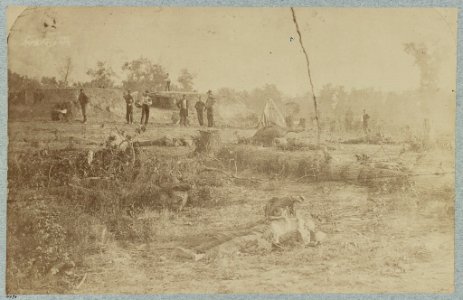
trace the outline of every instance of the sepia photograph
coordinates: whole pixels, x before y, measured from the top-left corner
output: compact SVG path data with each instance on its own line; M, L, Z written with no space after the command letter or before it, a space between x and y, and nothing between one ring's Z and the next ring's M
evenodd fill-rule
M458 8L444 7L359 8L349 7L247 7L7 6L7 150L6 293L10 295L53 294L103 295L108 294L197 294L454 293L455 287L455 144Z

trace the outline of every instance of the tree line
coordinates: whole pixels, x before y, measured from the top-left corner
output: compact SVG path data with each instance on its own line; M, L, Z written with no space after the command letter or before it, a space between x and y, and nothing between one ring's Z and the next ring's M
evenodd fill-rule
M358 121L364 108L372 118L372 122L392 123L404 124L421 118L410 118L410 113L417 114L431 111L433 115L438 115L442 121L451 113L453 95L434 86L430 82L428 73L423 71L419 87L415 90L396 92L385 92L370 88L355 89L329 84L324 85L318 93L320 120L324 123L335 121L341 122L348 110L352 110ZM99 60L94 67L87 70L89 81L68 83L68 79L73 71L72 60L66 59L58 71L59 78L43 76L39 79L31 78L8 70L8 84L10 92L15 92L45 88L121 88L135 91L154 90L164 90L169 76L165 68L143 57L123 63L121 70L125 79L116 84L117 76L112 67L105 62ZM280 108L284 115L292 114L297 118L305 118L309 121L313 118L314 114L310 100L312 96L310 93L296 97L289 97L284 95L275 84L268 84L249 90L238 90L226 87L216 90L215 95L221 106L234 105L233 110L239 109L236 104L242 104L249 112L260 113L268 99L272 99ZM170 83L171 90L186 91L194 91L194 75L184 68L175 82ZM416 49L412 46L408 46L411 51ZM423 68L428 69L426 64Z
M8 86L10 91L15 92L32 89L49 88L121 88L135 90L163 90L168 80L170 80L169 75L163 66L154 63L147 58L143 57L126 62L121 66L121 70L125 77L120 84L115 82L118 76L111 66L107 63L103 61L97 61L96 66L88 69L86 73L89 79L85 81L70 82L69 80L74 69L72 59L68 57L64 61L62 65L58 67L57 72L59 76L44 76L39 79L18 74L8 69ZM181 71L176 81L170 84L171 90L186 91L193 91L195 75L191 73L188 69L184 68Z

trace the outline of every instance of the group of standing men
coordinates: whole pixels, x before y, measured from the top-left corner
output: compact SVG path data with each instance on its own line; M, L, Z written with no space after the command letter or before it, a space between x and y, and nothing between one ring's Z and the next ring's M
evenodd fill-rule
M199 125L202 126L204 125L204 110L206 113L208 123L208 127L214 127L214 108L215 100L212 94L212 90L207 92L207 98L206 103L203 102L200 96L195 106L198 118ZM143 93L141 105L142 109L142 114L140 123L146 126L148 122L150 109L152 102L151 98L148 91L146 91ZM179 109L180 119L180 126L189 126L188 118L189 110L188 102L184 94L181 99L176 103ZM126 118L127 124L133 124L133 110L134 100L131 94L131 90L127 90L124 96L124 99L126 103Z
M207 99L205 104L199 96L199 98L195 105L195 107L197 114L199 125L202 126L204 125L204 111L206 111L206 115L208 124L208 127L213 127L214 125L214 108L215 100L213 96L212 97L212 92L209 90L207 93Z
M207 98L206 103L202 102L201 95L195 105L199 124L200 126L204 126L204 113L206 110L207 123L208 127L214 127L214 110L215 100L210 89L207 93ZM152 104L152 100L149 95L149 91L145 91L143 94L141 104L142 112L140 124L147 126L148 120L149 120L150 108ZM177 105L180 110L180 126L188 126L188 111L189 109L188 102L185 95L183 95L180 101L177 102ZM127 124L133 124L133 110L134 100L129 89L128 89L123 97L126 103L126 120ZM83 123L87 122L86 108L89 101L88 96L84 93L83 89L80 89L78 100L80 104L83 118Z
M207 93L207 99L205 104L202 100L200 95L195 105L195 109L197 113L198 121L199 125L202 126L204 125L204 111L206 111L206 115L209 128L214 126L214 108L215 100L212 94L211 89ZM177 105L180 110L180 126L188 126L189 122L188 121L188 102L185 95L183 95L181 100L177 102Z
M149 95L149 91L145 91L143 94L141 103L142 113L140 123L141 124L147 125L149 118L150 108L152 104L152 101L150 96ZM126 102L126 118L127 124L133 124L133 110L134 100L131 94L131 90L127 90L126 95L125 93L124 98Z

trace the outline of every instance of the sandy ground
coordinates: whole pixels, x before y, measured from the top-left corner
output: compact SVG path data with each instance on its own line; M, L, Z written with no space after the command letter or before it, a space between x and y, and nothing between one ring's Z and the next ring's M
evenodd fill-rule
M372 192L366 187L339 182L301 183L284 179L267 179L258 184L243 184L231 183L219 188L221 197L219 206L211 208L188 208L180 214L162 214L158 212L146 212L144 217L151 218L157 242L137 244L109 241L100 253L88 255L85 260L84 268L87 278L80 288L68 292L80 294L121 293L125 294L196 293L374 293L430 292L449 293L454 290L454 230L453 193L439 195L439 191L448 187L453 191L454 175L416 177L416 192L384 194ZM231 253L209 260L195 262L175 255L173 249L194 234L208 234L251 222L261 217L266 201L272 197L301 193L308 200L298 208L304 214L318 215L317 226L328 235L326 241L318 247L297 247L265 254ZM116 128L135 135L136 126L117 123L90 123L86 125L78 123L28 122L9 122L9 145L11 153L39 147L61 148L71 144L83 148L98 147L108 133ZM335 159L352 160L352 151L358 151L372 155L379 160L398 157L400 146L350 145L338 145L332 154ZM433 173L437 168L454 169L453 153L437 150L413 164L417 173ZM169 135L178 137L195 135L199 127L179 128L172 125L150 124L142 139L150 139ZM237 130L241 136L250 136L254 131L223 128L221 134L223 142L231 142ZM407 152L401 159L411 162L416 160L417 154ZM183 147L172 151L180 156L192 150Z
M302 206L301 211L319 213L327 219L318 226L328 234L328 239L322 246L305 248L300 247L264 255L254 255L238 254L221 257L212 262L194 262L176 257L170 250L162 249L166 244L121 245L115 244L108 245L106 252L90 258L87 282L78 293L291 293L366 293L397 292L451 292L453 288L453 241L451 216L446 221L424 212L427 208L413 211L393 211L384 215L374 210L375 204L369 202L363 188L346 186L341 184L328 187L324 185L301 186L286 182L279 182L277 187L271 189L271 195L285 195L288 191L311 195L310 202ZM237 188L230 192L232 204L213 211L199 211L198 219L183 217L184 221L171 221L171 226L178 226L189 219L198 232L211 233L223 226L232 215L242 215L241 222L249 221L261 211L270 191L266 190ZM181 243L182 235L171 236L173 240L167 243L169 248ZM396 199L380 199L386 201L393 201Z

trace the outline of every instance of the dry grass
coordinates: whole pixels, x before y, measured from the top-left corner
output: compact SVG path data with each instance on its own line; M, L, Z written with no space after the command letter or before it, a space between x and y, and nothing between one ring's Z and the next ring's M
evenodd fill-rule
M194 150L187 147L150 147L140 151L145 163L132 181L79 181L80 186L91 191L87 193L81 189L55 186L24 189L17 185L10 191L8 203L8 237L8 263L7 284L9 293L59 292L91 294L108 293L232 293L419 292L450 292L453 286L453 177L417 177L414 190L380 189L363 183L352 185L341 177L341 172L325 171L343 180L324 181L311 178L296 179L306 175L307 163L300 167L302 160L326 162L325 153L318 151L302 151L286 152L243 146L232 146L233 153L223 153L222 162L188 155ZM291 194L303 195L309 200L297 208L301 213L314 218L318 227L328 235L326 242L318 247L295 247L269 252L261 251L254 244L245 249L227 246L211 259L197 262L177 256L173 250L180 246L194 247L193 241L203 246L214 237L229 232L239 232L242 227L262 219L264 205L268 199ZM42 252L23 251L46 241L37 231L41 228L28 225L42 218L49 219L51 225L44 233L56 233L55 242L60 244L59 260L43 260L44 270L66 260L64 253L68 252L75 265L70 276L64 272L51 276L29 270L28 261ZM166 205L158 205L156 189L163 182L172 183L172 175L160 180L165 174L178 174L178 181L191 183L193 187L191 204L179 212ZM397 158L400 148L389 144L380 152L375 145L344 145L328 153L332 156L329 165L336 165L339 161L357 164L353 153L365 153L377 163L382 159ZM433 172L439 164L446 168L453 167L449 152L427 154L413 170L419 172ZM38 124L50 138L49 149L66 147L70 136L82 136L81 125L70 124L57 140L52 142L53 134L45 130L51 125ZM194 133L195 128L174 130L170 127L161 127L146 132L144 138L162 137L171 130L174 137ZM23 150L22 131L27 124L12 129L14 137L10 149ZM100 140L107 129L88 126L85 138ZM198 172L201 167L222 169L228 174L235 174L235 161L238 169L236 175L244 180L238 180L220 172ZM408 151L399 158L414 163L417 154ZM361 165L346 177L358 178L365 165ZM68 237L63 242L56 228L62 227ZM87 146L87 142L74 144L74 153ZM231 131L224 130L223 141L230 141ZM85 273L87 278L79 290L75 289ZM104 240L100 237L103 227L109 233ZM256 176L260 181L246 180Z

